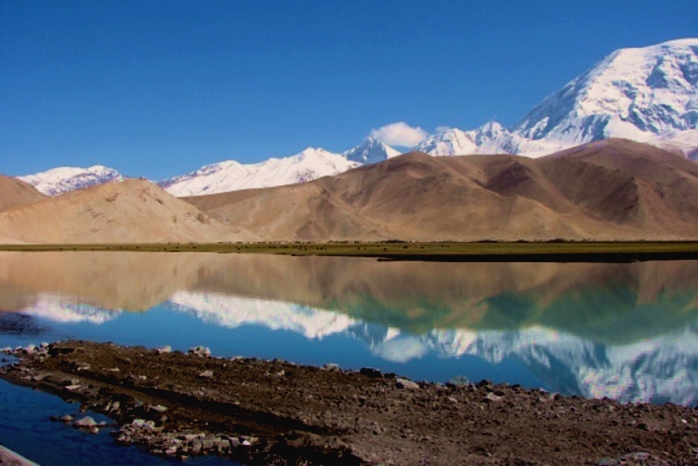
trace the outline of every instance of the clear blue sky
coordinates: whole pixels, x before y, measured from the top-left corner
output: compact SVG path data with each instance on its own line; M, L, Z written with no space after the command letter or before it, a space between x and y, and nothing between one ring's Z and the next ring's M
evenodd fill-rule
M0 174L23 175L59 166L108 165L127 175L160 179L190 171L208 163L234 158L244 163L295 154L309 145L339 152L359 143L372 129L401 120L432 133L438 125L472 129L494 118L506 126L513 125L533 106L617 48L649 45L678 38L698 36L698 1L515 1L428 1L386 0L366 1L120 0L56 1L0 0Z

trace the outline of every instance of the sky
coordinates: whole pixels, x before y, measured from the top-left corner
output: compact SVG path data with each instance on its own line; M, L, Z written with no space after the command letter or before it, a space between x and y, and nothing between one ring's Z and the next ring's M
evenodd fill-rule
M698 2L694 0L568 1L358 0L338 2L322 0L186 0L74 0L68 1L0 0L0 173L16 177L62 166L106 165L127 175L159 180L188 172L207 164L231 159L246 163L292 155L310 146L337 152L346 151L372 133L394 143L409 144L440 127L475 128L493 119L511 127L538 103L616 49L647 46L674 39L698 36Z

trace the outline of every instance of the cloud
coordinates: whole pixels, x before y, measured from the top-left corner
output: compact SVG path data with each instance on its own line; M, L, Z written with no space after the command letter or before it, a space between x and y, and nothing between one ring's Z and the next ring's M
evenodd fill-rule
M395 122L370 131L370 137L389 145L403 147L412 147L418 144L428 136L428 133L419 127L412 127L404 122Z

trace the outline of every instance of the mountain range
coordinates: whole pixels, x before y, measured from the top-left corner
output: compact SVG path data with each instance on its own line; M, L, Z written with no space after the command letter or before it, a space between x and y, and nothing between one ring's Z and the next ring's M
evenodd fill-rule
M510 129L493 120L476 129L465 131L455 128L446 128L426 138L412 150L440 156L478 154L511 154L539 157L584 143L610 138L623 138L647 143L698 160L698 38L671 41L648 47L616 50L535 107ZM401 153L370 137L359 145L340 154L317 148L309 148L295 155L278 159L274 158L255 164L241 164L233 160L207 165L193 172L157 182L174 196L204 195L243 189L278 186L306 181L337 174L357 166L385 161ZM87 169L64 167L20 178L45 194L52 195L123 178L117 171L100 166Z
M681 240L698 238L698 164L688 159L698 154L698 39L686 39L644 48L617 50L534 109L510 130L493 121L469 132L451 128L426 138L414 151L403 154L373 138L341 154L311 147L296 155L245 165L232 160L209 165L191 173L156 183L143 179L129 179L101 165L87 169L57 168L44 173L18 178L0 177L0 243L56 243L294 241L359 241L397 239L418 241L527 240Z
M698 165L676 154L649 145L621 139L608 139L585 144L537 159L511 155L483 155L435 157L415 151L378 163L365 165L334 175L296 184L179 198L144 179L130 179L100 185L52 197L43 195L27 184L12 178L0 178L0 190L14 193L7 209L0 211L0 241L7 243L121 243L279 241L362 241L395 239L416 241L539 240L682 240L698 238Z

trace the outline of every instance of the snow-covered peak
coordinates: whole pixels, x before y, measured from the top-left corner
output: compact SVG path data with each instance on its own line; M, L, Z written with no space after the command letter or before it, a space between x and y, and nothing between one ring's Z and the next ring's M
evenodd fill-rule
M162 181L158 184L175 196L183 197L228 192L237 190L278 186L310 181L325 176L337 174L358 166L356 162L349 161L339 154L333 153L320 148L314 148L310 147L295 155L283 158L272 158L256 164L241 164L235 161L227 161L205 166L198 170L181 176Z
M560 148L566 148L566 145L556 144L549 144L543 141L532 141L514 134L495 121L491 121L473 130L465 131L455 128L448 128L430 136L413 149L435 156L445 156L479 154L517 154L533 156L538 156L550 153Z
M428 137L413 149L419 151L432 155L439 156L464 155L476 153L478 149L477 145L472 138L471 134L456 128L449 128Z
M621 137L643 141L698 127L698 39L684 39L642 48L629 48L615 51L582 75L572 80L554 95L546 99L524 117L513 131L519 135L529 139L555 141L571 145L612 137Z
M113 169L100 165L96 165L88 168L70 167L61 167L42 172L17 178L32 185L39 191L47 195L54 196L64 193L104 183L123 180L124 178L120 173Z
M401 154L399 151L373 138L369 137L360 144L346 151L342 154L347 160L357 162L363 164L371 164L381 162Z
M414 149L433 155L453 155L505 153L539 157L583 143L613 137L625 138L674 149L690 158L698 157L696 138L692 132L698 128L698 39L682 39L642 48L628 48L615 51L529 112L514 129L508 129L493 121L471 131L449 128L430 136Z

